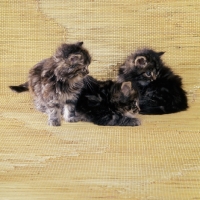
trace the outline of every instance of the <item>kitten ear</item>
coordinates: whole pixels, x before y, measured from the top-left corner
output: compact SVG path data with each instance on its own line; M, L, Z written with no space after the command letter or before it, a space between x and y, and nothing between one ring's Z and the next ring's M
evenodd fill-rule
M145 57L143 56L137 56L135 60L135 66L139 66L140 67L145 68L147 64L147 61Z
M163 55L165 52L158 52L157 54L159 57Z
M129 96L130 92L132 88L132 84L129 80L128 82L123 82L121 86L121 91L125 96Z
M78 42L75 44L81 47L83 44L83 42Z

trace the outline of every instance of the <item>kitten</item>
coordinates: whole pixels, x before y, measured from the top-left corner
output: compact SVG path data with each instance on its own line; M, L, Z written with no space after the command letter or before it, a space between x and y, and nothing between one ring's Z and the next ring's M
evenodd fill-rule
M135 114L139 111L138 102L138 92L133 89L131 82L116 83L110 80L104 81L99 81L88 75L84 80L84 87L81 95L78 100L76 108L76 112L78 117L83 121L88 121L98 125L111 126L136 126L140 125L140 121L136 118L135 119Z
M83 80L85 76L89 73L88 66L91 62L91 58L88 51L82 47L83 42L79 42L75 44L63 44L58 48L53 56L49 58L43 60L35 65L29 72L29 77L27 82L18 86L10 86L11 90L18 92L22 92L30 90L33 95L35 105L37 109L48 114L48 124L52 126L61 126L61 115L63 115L64 119L69 122L73 122L77 121L75 114L75 109L77 101L82 89L83 85Z
M156 52L150 49L141 49L132 54L128 56L125 62L119 69L118 78L118 82L130 81L136 84L139 90L140 94L139 102L140 110L140 114L164 114L177 112L185 110L188 108L187 98L186 93L182 88L182 80L180 76L173 73L173 71L162 62L161 57L165 52Z

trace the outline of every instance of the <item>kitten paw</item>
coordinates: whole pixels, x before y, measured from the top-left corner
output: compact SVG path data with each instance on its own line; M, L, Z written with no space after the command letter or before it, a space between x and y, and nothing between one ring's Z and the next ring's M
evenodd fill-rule
M134 126L140 126L141 125L141 121L139 119L135 118L133 118L130 123L129 125Z
M48 121L48 125L53 126L60 126L61 124L60 120L56 119L52 120L50 120Z
M141 121L138 119L136 119L136 126L140 126L141 125Z
M69 117L64 119L66 120L64 121L69 122L78 122L79 120L79 118L75 117Z

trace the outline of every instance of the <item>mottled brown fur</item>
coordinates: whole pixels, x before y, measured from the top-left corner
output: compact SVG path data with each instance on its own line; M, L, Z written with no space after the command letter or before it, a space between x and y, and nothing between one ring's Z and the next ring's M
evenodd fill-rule
M54 126L59 126L61 123L61 116L62 114L66 122L67 121L74 122L78 120L75 116L75 109L77 101L82 89L83 85L83 78L89 73L88 66L91 62L91 58L88 51L82 47L83 41L75 44L63 44L60 46L52 57L45 59L38 63L30 70L29 75L28 82L25 83L18 86L10 86L11 89L17 92L27 91L27 85L30 91L33 95L35 105L37 109L48 114L48 124Z

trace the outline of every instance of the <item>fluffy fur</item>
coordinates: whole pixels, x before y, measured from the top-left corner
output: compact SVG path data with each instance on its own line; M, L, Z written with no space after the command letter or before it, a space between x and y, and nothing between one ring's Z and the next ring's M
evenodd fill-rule
M140 125L140 121L136 118L135 119L135 114L139 111L138 100L138 92L133 89L131 82L116 83L110 80L104 81L99 81L88 75L84 80L84 87L81 95L78 100L76 108L77 116L83 121L87 121L92 122L95 124L107 126L136 126Z
M132 54L128 56L124 64L120 67L118 75L118 82L130 81L138 87L140 94L139 102L140 110L140 114L161 114L172 113L182 111L188 108L186 92L182 88L182 80L180 76L173 73L173 71L162 62L161 57L165 52L156 52L151 49L141 49Z
M77 121L75 114L75 109L77 101L82 89L83 85L83 78L89 73L88 66L91 62L91 58L88 51L82 47L83 42L79 42L75 44L63 44L58 48L53 56L49 58L43 60L35 65L29 72L29 77L27 82L18 86L10 86L11 90L18 92L22 92L30 90L33 95L35 105L37 109L48 114L48 124L52 126L57 126L61 125L61 115L63 115L65 121L73 122Z

